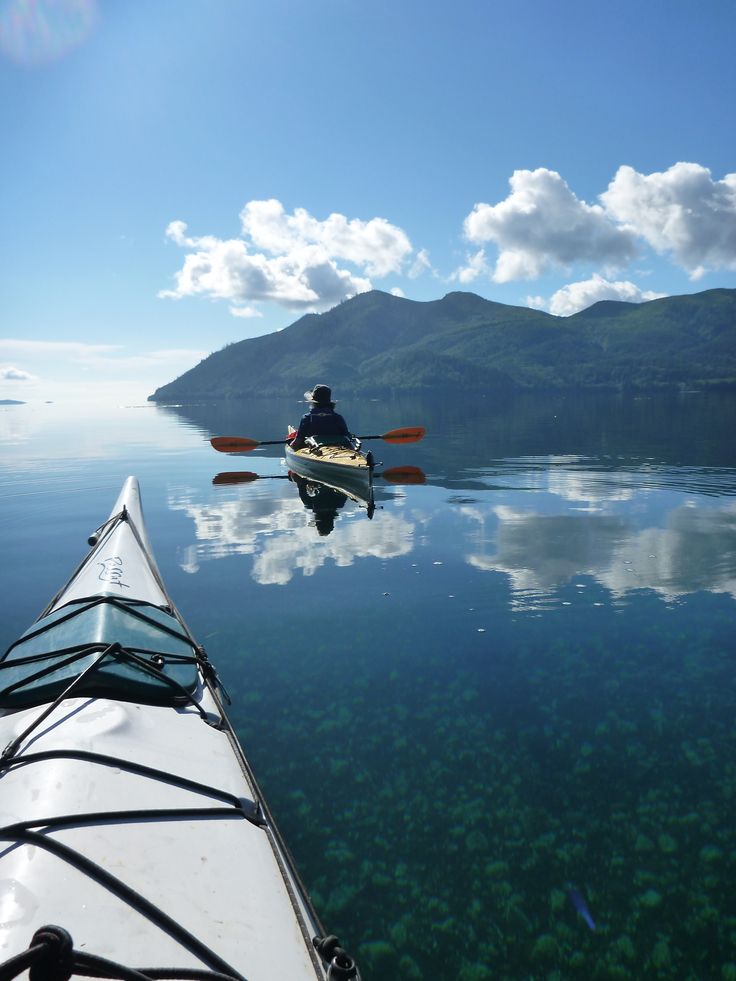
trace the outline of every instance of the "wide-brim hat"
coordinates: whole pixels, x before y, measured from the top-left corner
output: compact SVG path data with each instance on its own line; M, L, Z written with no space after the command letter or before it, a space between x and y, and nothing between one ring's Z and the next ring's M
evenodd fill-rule
M332 397L331 389L327 386L322 384L318 384L310 391L304 392L304 398L306 402L311 402L320 405L334 405L335 403Z

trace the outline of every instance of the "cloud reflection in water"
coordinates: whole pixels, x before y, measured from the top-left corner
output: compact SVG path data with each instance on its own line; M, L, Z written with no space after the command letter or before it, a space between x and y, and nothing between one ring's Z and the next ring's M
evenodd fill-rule
M193 491L179 490L169 500L170 509L185 512L194 524L196 541L183 550L182 569L195 573L203 561L233 555L253 555L251 577L260 584L288 584L298 572L309 577L328 564L348 567L361 558L397 558L429 546L448 545L457 562L483 572L500 572L507 577L514 609L537 609L561 603L560 591L582 578L594 579L616 601L637 590L652 590L668 602L700 590L736 595L736 502L691 494L650 470L586 471L583 461L554 460L546 471L539 465L521 475L514 460L513 487L497 482L510 475L499 468L494 477L494 488L457 508L438 487L420 497L399 492L368 522L363 511L350 504L341 512L332 534L321 539L292 488L250 488L241 496L198 503ZM705 491L710 481L721 488L724 475L699 475Z
M466 554L466 561L479 570L506 573L516 603L534 605L578 577L591 576L618 598L636 589L651 589L669 601L701 589L736 596L736 504L731 503L718 507L696 508L685 503L666 513L663 527L635 528L627 515L609 515L598 513L548 514L502 506L491 507L484 513L478 508L463 508L464 516L475 524L475 547ZM491 533L478 536L478 527L493 525Z
M180 491L169 499L169 509L185 512L194 522L196 542L184 550L181 566L184 571L196 573L201 562L231 555L254 555L251 577L261 585L286 585L297 572L309 577L329 561L338 566L350 566L356 559L368 557L387 559L408 554L413 548L414 524L395 511L378 511L372 522L367 521L364 510L346 508L329 537L319 537L313 525L313 516L307 513L298 497L284 497L250 496L213 503L197 503L189 491Z

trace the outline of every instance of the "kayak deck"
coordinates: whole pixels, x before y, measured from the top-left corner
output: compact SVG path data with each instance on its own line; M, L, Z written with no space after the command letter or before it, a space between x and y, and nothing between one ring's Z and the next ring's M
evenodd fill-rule
M287 445L287 449L295 458L312 463L316 463L339 466L351 470L368 472L372 468L367 459L359 450L349 447L331 444L321 444L314 446L310 445L294 450Z
M194 709L177 709L174 727L170 708L85 698L65 700L3 766L3 839L16 845L2 856L2 875L5 882L0 948L5 955L27 945L38 925L59 923L73 935L75 946L129 965L203 967L251 979L272 977L269 950L277 950L291 977L318 977L298 921L307 922L307 910L295 906L274 857L274 847L256 789L238 766L228 734L216 728L218 716L215 702L200 701L206 720ZM2 734L14 739L37 713L35 709L19 712ZM19 943L9 944L25 923Z
M254 981L277 978L325 980L328 969L315 949L324 932L224 711L217 678L204 650L196 644L165 591L145 536L137 484L131 477L89 556L38 621L7 653L0 666L0 781L0 840L0 962L25 950L38 927L56 923L71 934L75 949L134 967L196 969Z
M288 468L303 477L311 478L346 494L360 503L370 507L373 503L373 479L374 463L372 454L363 454L358 441L350 445L337 443L323 442L313 439L306 446L294 450L288 442L285 445L285 457ZM289 427L290 432L294 432L293 427Z

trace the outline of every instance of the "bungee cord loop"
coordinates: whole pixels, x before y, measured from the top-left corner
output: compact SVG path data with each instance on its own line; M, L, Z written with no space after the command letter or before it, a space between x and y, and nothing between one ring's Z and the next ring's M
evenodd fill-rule
M341 947L339 939L333 934L323 938L319 937L313 938L313 945L327 967L327 975L328 981L361 981L359 972L356 964L352 957Z
M200 968L149 967L135 968L75 948L72 937L67 930L56 925L46 925L35 931L27 949L0 964L0 981L12 981L25 971L29 970L29 981L67 981L76 976L92 977L112 981L248 981L237 972L226 973ZM354 960L344 951L335 935L313 938L313 945L327 968L327 981L360 981L360 974Z
M231 974L196 968L132 968L102 957L74 948L72 937L64 928L54 925L45 925L35 932L27 949L0 964L0 981L10 981L29 969L29 981L67 981L74 976L94 977L111 981L248 981L237 972Z

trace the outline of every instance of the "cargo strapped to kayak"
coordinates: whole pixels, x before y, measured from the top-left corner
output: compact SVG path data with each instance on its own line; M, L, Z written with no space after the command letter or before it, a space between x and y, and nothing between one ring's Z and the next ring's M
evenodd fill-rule
M100 596L67 604L40 620L6 651L0 663L0 708L20 708L48 701L93 663L95 656L115 643L117 650L88 677L78 693L155 704L180 704L189 700L198 683L197 669L207 663L205 654L168 611L140 601L114 596ZM80 636L96 638L94 643L78 644L73 641Z
M190 701L199 681L198 669L218 682L203 650L196 644L170 598L150 552L144 527L138 528L126 504L111 516L88 539L92 548L35 624L11 645L0 660L0 708L18 709L52 700L79 675L84 674L84 683L76 688L76 694L111 698L148 704L176 706ZM99 561L102 550L122 526L129 530L137 547L141 573L150 585L136 598L126 598L120 590L128 586L120 580L123 561L116 553ZM102 651L114 647L93 671L88 670ZM95 560L102 569L97 575L88 572ZM89 595L90 587L102 582L102 588Z

